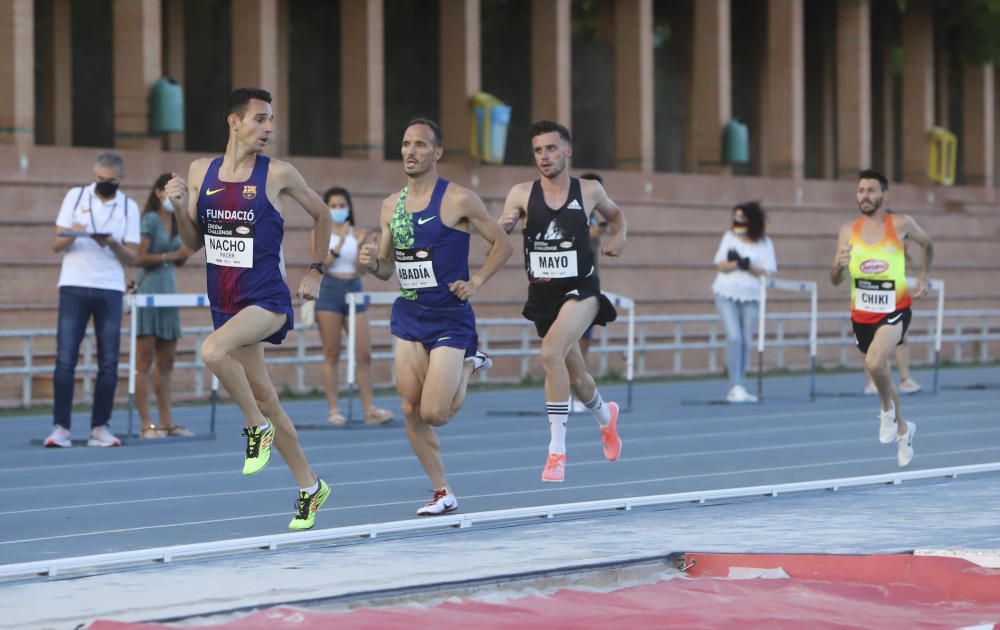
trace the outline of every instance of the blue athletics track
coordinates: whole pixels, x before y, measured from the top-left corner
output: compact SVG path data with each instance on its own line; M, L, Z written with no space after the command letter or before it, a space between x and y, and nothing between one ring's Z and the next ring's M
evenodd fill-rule
M545 416L517 412L544 409L540 389L509 389L470 393L462 411L439 433L449 481L459 500L461 513L884 474L898 472L895 446L878 443L877 398L858 396L820 397L811 403L805 376L767 378L763 404L712 405L726 389L719 379L636 384L633 408L618 422L625 449L617 464L603 460L596 423L588 414L572 415L568 427L568 461L565 484L544 484L539 479L549 440ZM42 415L0 419L0 566L46 560L286 533L295 497L295 481L275 450L270 466L253 478L240 475L243 454L242 419L234 405L220 405L216 440L188 441L157 440L155 444L114 448L43 449L29 442L48 433L51 419ZM334 491L317 518L317 530L414 519L416 509L430 498L432 487L409 447L395 397L377 400L398 416L390 425L304 430L299 433L309 460ZM905 417L918 425L913 461L906 471L1000 462L1000 367L943 369L938 394L924 392L902 398ZM837 504L821 525L789 522L782 534L794 552L898 551L917 545L934 548L973 547L1000 549L1000 528L976 525L962 515L984 507L980 484L987 483L987 496L1000 488L1000 475L987 474L927 483L905 503L931 508L943 501L959 501L922 530L920 541L891 538L891 531L869 532L862 523L845 524L848 539L825 540L823 529L847 514L838 502L851 493L803 493L800 507L815 515ZM698 506L669 508L689 536L697 529L703 538L634 546L629 556L712 550L748 552L775 548L773 531L761 540L736 526L713 539L709 523L698 524ZM223 610L235 600L212 606L196 598L166 611L129 612L121 618L156 619ZM287 401L286 409L297 424L320 424L325 416L325 400ZM820 375L819 391L855 392L865 384L862 374ZM0 583L0 604L20 589L56 588L57 578L36 577ZM208 408L199 406L177 407L176 421L199 433L208 431ZM889 485L856 491L878 506L911 491ZM592 522L608 524L607 514L595 513L563 521L566 536L575 537ZM55 616L65 621L117 615L113 608ZM752 516L755 504L771 499L728 501L728 507ZM624 385L602 387L606 399L624 399ZM277 604L302 598L289 595L239 605ZM398 538L366 541L357 548L406 543ZM133 576L169 571L162 566L131 568ZM88 417L74 416L75 432L82 436ZM518 571L534 571L529 548ZM955 488L977 489L963 504ZM917 370L915 377L926 385L932 381L930 374ZM123 414L116 413L112 427L122 430ZM25 615L18 623L34 624L37 619Z

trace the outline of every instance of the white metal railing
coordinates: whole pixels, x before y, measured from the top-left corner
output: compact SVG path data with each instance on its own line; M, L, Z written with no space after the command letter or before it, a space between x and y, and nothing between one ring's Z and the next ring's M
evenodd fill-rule
M717 373L720 368L719 354L726 348L718 313L674 315L636 315L635 320L635 378L700 372ZM989 346L1000 341L1000 309L986 310L948 310L943 313L941 344L952 344L950 360L956 363L987 363L994 359ZM19 363L0 367L0 376L13 376L22 378L21 404L26 407L34 403L32 376L53 373L54 360L39 362L40 345L50 349L48 355L54 355L56 330L51 328L0 331L0 343L20 340L19 349L6 353L6 360ZM518 376L522 378L530 374L530 359L540 353L531 323L521 318L478 318L481 339L494 357L515 356L521 359ZM809 349L808 330L809 312L767 312L767 348L773 366L777 368L808 368L808 363L789 363L788 351ZM833 365L853 365L858 363L850 323L844 311L826 311L815 314L820 329L816 342L817 348L836 348L840 354L827 362ZM266 360L268 365L293 365L296 369L296 389L306 392L306 366L323 362L322 350L307 343L307 329L297 324L293 347L293 354L271 355ZM207 371L200 357L201 342L214 329L209 326L185 327L185 336L194 340L192 359L175 362L175 370L194 370L195 376L190 394L197 398L205 398L210 386ZM606 373L613 359L626 351L626 329L615 322L609 327L596 329L591 352L599 360L598 374ZM926 364L934 363L934 326L937 311L915 310L907 339L912 347L927 346ZM85 396L89 397L97 370L94 354L93 331L88 327L82 346L82 360L76 370L83 380ZM647 366L649 358L660 353L673 354L668 370L655 370ZM704 367L685 368L685 354L708 352ZM373 361L392 361L391 350L373 352ZM388 320L371 320L371 328L388 331ZM127 376L128 363L121 362L118 369ZM123 326L122 335L131 335L130 327ZM341 358L347 363L346 349Z

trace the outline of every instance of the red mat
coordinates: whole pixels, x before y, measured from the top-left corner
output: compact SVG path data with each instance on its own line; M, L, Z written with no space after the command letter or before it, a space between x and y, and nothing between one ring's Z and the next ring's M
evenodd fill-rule
M980 626L1000 628L1000 570L982 568L961 559L904 555L852 556L719 554L686 554L686 560L694 562L688 576L601 593L563 588L547 596L522 596L496 604L471 600L449 601L436 606L398 606L331 613L277 607L208 627L218 630L270 630L275 628L404 630L416 627L530 630L536 628L550 630L608 627L609 622L620 628L659 628L669 626L707 628L790 628L831 629L854 628L954 628ZM730 569L783 569L789 579L729 579ZM163 630L168 626L98 620L88 627L92 630Z

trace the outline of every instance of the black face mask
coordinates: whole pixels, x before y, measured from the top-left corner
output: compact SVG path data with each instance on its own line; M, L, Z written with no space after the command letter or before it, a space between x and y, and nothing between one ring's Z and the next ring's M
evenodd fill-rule
M119 182L109 181L101 181L96 183L95 190L100 197L109 198L114 196L118 190L119 186Z

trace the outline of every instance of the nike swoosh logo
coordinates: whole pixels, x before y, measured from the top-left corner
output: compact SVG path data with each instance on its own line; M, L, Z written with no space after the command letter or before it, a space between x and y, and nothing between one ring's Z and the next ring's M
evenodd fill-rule
M441 341L448 340L451 338L449 337L440 337L442 338L438 338L437 341Z
M901 318L902 314L901 313L896 316L897 317L890 319L888 319L885 321L889 324L895 324Z
M210 188L206 191L206 196L210 196L215 194L224 190L226 188L222 188L214 189L214 190Z
M418 221L417 221L419 225L422 225L437 218L437 216L433 216L431 217L418 219Z

